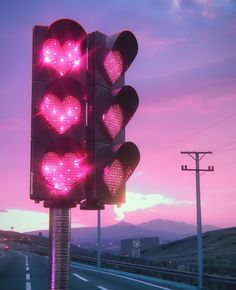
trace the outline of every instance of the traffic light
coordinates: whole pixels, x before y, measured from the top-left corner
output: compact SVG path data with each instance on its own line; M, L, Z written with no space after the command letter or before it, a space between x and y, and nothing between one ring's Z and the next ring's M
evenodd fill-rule
M78 23L68 19L62 19L55 22L48 27L42 26L35 26L33 33L32 98L31 141L31 180L30 197L37 202L44 201L50 205L72 205L81 201L84 196L84 185L86 176L88 171L87 160L87 155L85 145L86 119L86 75L87 53L87 35L82 26Z
M81 206L82 209L96 208L96 205L107 204L120 204L125 202L125 183L133 172L139 162L140 156L139 151L135 144L129 142L125 142L125 127L135 112L138 106L138 95L134 88L125 85L124 79L124 75L137 54L138 46L135 36L130 31L124 31L120 33L112 36L107 36L99 32L95 32L88 35L88 78L87 82L88 98L88 119L87 148L90 171L87 179L86 192L86 200Z

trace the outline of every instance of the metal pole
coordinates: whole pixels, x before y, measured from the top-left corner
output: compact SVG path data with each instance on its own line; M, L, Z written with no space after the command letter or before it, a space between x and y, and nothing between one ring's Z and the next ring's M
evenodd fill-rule
M202 229L201 210L201 206L200 185L200 171L204 171L205 172L209 171L213 172L214 171L214 167L209 165L207 169L200 169L200 165L199 164L201 159L207 154L212 154L212 152L208 151L202 151L198 152L194 151L181 151L181 154L187 154L191 157L196 161L196 168L192 169L187 167L187 166L182 164L181 169L185 171L192 171L196 172L196 201L197 223L197 244L198 266L198 289L204 289L203 286L204 279L203 264L203 244Z
M198 259L198 287L199 289L203 289L203 248L202 233L202 229L201 210L201 206L200 187L200 179L199 160L199 155L200 154L196 153L196 198L196 202L197 222L197 239Z
M49 265L49 290L70 290L69 284L70 262L70 245L71 223L71 213L70 208L50 208L49 211Z
M97 220L97 268L101 269L101 211L99 208L97 212L98 213Z

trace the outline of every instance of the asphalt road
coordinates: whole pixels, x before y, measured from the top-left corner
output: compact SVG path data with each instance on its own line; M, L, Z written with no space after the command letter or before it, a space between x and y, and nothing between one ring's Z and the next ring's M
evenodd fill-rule
M5 252L0 250L0 290L48 290L48 260L46 257L28 252L12 251ZM136 290L140 289L151 290L171 290L172 288L162 286L158 286L157 281L151 280L148 278L137 278L137 275L123 274L122 272L114 271L99 270L94 267L86 267L81 264L72 262L71 267L71 285L70 289L73 290L118 290Z

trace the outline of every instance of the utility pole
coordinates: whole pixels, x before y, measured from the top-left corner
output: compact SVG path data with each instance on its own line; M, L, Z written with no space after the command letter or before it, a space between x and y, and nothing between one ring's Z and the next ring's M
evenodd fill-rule
M204 152L186 151L182 151L181 154L187 154L195 160L196 166L194 169L189 168L188 169L186 165L182 165L181 168L184 171L195 171L196 173L196 201L197 223L197 242L198 264L198 289L204 289L203 286L203 275L204 277L203 268L203 252L202 231L202 227L201 210L201 206L200 185L200 171L214 171L214 167L209 165L207 169L200 169L200 161L204 156L208 154L212 154L212 152L208 151Z

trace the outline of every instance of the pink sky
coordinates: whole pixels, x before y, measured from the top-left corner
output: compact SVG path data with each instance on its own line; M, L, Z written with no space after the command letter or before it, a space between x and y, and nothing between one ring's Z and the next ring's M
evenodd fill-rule
M139 45L138 55L126 75L126 83L133 86L139 94L140 106L127 128L127 140L136 143L141 153L141 161L136 171L127 184L127 204L121 209L115 211L113 206L107 206L102 215L103 225L114 224L119 217L128 222L137 223L158 218L195 223L195 175L180 170L182 164L194 167L192 158L179 154L183 150L212 150L213 154L204 158L200 164L204 168L210 165L215 165L215 172L202 174L201 181L203 223L224 227L235 226L235 208L236 180L235 176L236 158L236 49L236 2L231 0L191 1L164 0L134 1L88 1L82 4L75 0L54 2L40 1L40 3L25 0L18 3L10 1L1 4L1 65L0 69L1 81L0 134L1 132L0 171L2 189L0 196L0 221L1 229L8 229L12 226L19 230L47 228L47 209L33 203L29 198L29 167L32 37L32 29L34 25L47 25L60 18L69 18L81 23L88 33L97 30L109 35L127 29L132 31L137 37ZM73 225L96 226L96 212L81 212L78 208L72 210Z

